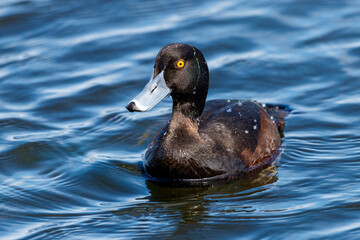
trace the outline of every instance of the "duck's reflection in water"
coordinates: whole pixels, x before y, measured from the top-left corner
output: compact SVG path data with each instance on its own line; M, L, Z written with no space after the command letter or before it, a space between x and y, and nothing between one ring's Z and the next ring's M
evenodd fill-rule
M155 203L160 207L166 208L168 212L173 212L173 215L178 213L181 218L179 222L178 229L182 228L181 225L192 223L197 223L201 222L215 212L220 212L224 210L214 211L214 208L219 207L217 203L219 201L232 201L232 205L235 201L238 205L236 210L238 211L240 205L244 212L253 211L252 206L241 206L241 198L257 198L256 193L265 191L272 187L272 184L278 181L277 172L277 166L270 166L255 176L249 176L231 183L221 183L198 187L193 186L189 187L175 187L163 186L147 180L146 185L149 190L150 194L148 197L149 202ZM231 208L227 208L225 212L231 212Z

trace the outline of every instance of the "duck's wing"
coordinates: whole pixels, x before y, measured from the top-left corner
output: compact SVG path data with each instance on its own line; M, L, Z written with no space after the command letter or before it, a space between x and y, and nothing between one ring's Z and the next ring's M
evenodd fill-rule
M207 103L200 121L199 128L199 132L213 140L216 144L217 148L221 148L217 152L222 152L229 156L233 156L241 159L249 167L253 167L264 163L264 159L268 159L277 153L281 143L280 133L278 130L279 126L283 126L285 113L284 115L285 108L277 107L273 105L267 107L254 101L239 101L215 100Z
M247 148L253 152L257 146L258 138L261 128L261 115L259 110L262 107L256 103L249 101L213 100L206 103L203 113L200 119L199 132L207 135L221 146L226 150L232 151L236 149L240 153ZM267 115L263 109L262 111ZM267 118L271 118L268 115Z

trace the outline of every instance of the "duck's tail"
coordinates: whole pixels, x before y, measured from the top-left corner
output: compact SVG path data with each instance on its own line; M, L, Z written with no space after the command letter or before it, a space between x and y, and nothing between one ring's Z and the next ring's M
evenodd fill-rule
M283 130L285 126L285 117L289 115L292 110L289 106L285 105L269 104L262 104L263 107L270 116L277 126L280 133L281 137L283 137Z

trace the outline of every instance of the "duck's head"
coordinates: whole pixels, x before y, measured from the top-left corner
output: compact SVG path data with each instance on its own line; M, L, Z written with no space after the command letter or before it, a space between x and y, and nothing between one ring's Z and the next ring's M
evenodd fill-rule
M141 112L150 110L166 96L170 94L173 99L173 112L179 112L191 118L196 118L200 116L204 108L209 82L209 74L207 64L203 55L198 49L187 44L171 44L163 47L159 52L156 58L154 69L150 80L141 93L128 103L126 107L130 112L137 111Z

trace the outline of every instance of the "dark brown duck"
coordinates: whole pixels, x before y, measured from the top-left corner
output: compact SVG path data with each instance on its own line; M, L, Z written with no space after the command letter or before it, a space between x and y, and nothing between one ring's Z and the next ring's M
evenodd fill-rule
M173 107L172 118L159 130L149 146L145 155L143 167L146 175L151 179L157 181L166 181L185 182L223 179L227 180L237 178L256 169L260 169L270 164L278 153L281 143L281 135L284 125L284 118L288 112L285 106L262 105L253 101L219 100L206 101L209 83L209 73L207 64L203 55L198 49L186 44L171 44L162 48L157 56L152 76L149 82L141 93L127 104L126 108L130 111L147 111L154 107L161 99L170 94L173 100Z

